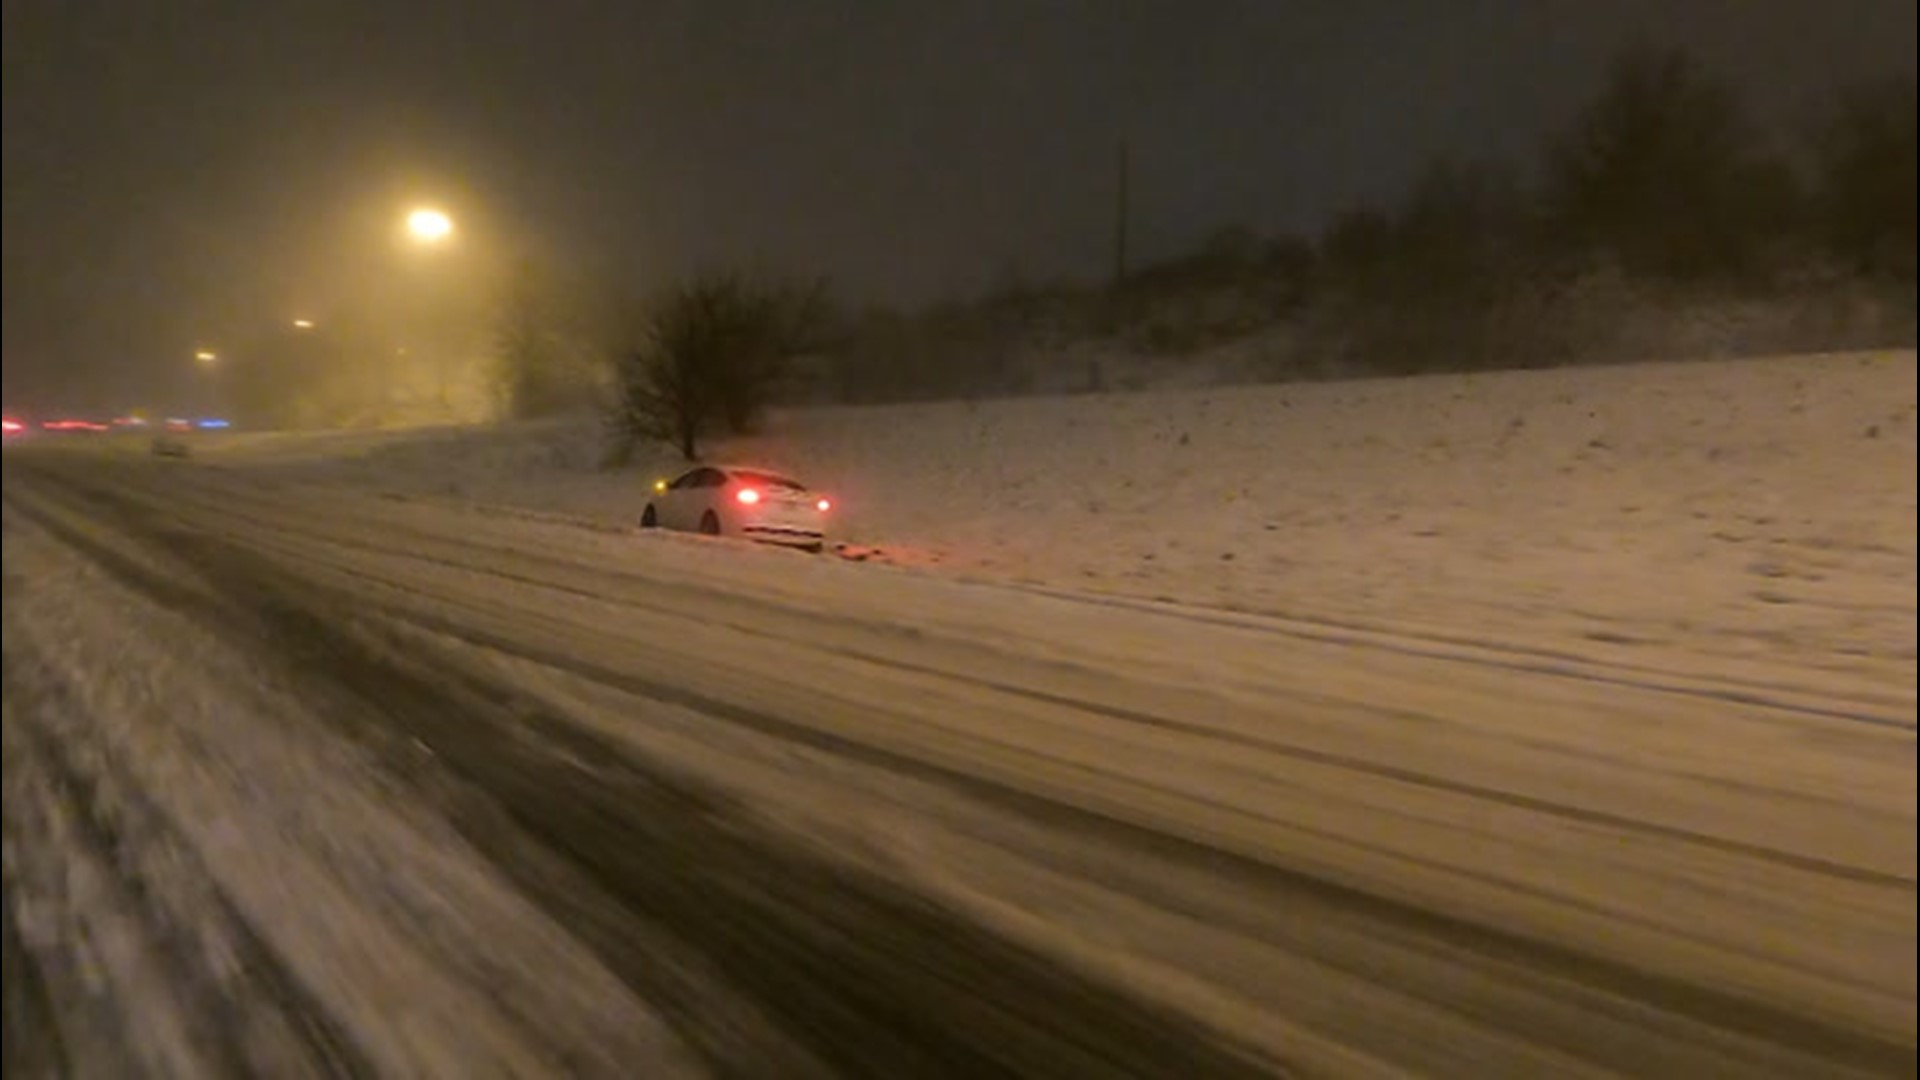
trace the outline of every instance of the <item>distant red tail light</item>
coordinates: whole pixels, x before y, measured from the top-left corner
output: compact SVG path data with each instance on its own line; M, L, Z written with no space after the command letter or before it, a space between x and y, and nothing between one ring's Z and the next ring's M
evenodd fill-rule
M750 505L757 504L761 497L759 492L755 489L750 488L746 488L739 491L736 497L740 503Z

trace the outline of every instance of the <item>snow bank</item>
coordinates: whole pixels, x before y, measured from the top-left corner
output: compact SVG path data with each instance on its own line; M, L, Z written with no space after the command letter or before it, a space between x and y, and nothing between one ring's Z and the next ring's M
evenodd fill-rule
M1548 649L1615 662L1750 676L1912 699L1915 676L1915 354L1881 353L857 408L817 408L774 415L763 435L718 447L712 457L780 466L835 495L841 538L884 559L963 574ZM603 472L598 424L582 422L317 438L236 440L205 459L414 497L437 496L624 525L637 521L651 480L680 467L666 456Z

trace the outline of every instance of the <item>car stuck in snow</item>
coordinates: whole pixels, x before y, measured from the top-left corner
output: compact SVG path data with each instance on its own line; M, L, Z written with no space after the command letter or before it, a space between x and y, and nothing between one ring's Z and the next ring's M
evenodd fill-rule
M641 518L641 527L695 532L716 536L734 536L818 552L825 542L827 516L832 507L831 499L790 478L769 470L745 467L697 466L671 480L659 480Z

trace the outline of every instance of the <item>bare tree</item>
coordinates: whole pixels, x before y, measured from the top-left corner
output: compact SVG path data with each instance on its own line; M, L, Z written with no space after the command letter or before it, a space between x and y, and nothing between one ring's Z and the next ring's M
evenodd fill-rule
M749 430L789 372L793 358L811 347L824 320L824 291L818 286L804 289L753 284L734 274L703 275L673 288L643 318L638 345L621 357L617 366L619 397L613 426L626 449L646 438L669 442L688 460L696 460L701 442L717 424L737 434Z

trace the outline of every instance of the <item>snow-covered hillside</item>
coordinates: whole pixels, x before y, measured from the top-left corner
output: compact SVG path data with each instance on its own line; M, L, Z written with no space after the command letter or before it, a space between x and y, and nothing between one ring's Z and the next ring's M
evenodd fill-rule
M1866 354L788 412L771 418L766 434L716 447L712 457L781 467L836 495L843 539L882 561L977 576L1526 646L1578 656L1911 703L1915 677L1915 355ZM664 456L618 471L600 470L600 429L587 420L563 425L297 438L237 438L204 460L387 491L556 513L622 526L637 521L651 480L679 466Z

